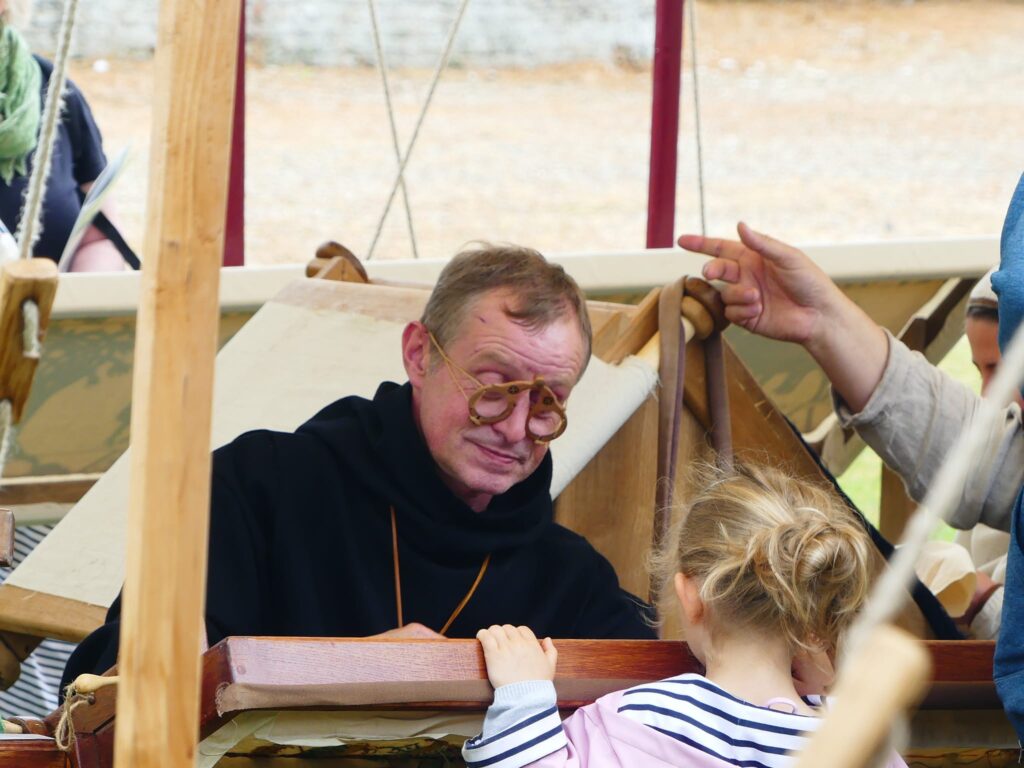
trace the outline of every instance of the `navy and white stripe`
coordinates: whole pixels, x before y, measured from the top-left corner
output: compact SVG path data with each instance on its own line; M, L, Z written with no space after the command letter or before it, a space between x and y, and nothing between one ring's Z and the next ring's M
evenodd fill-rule
M58 698L58 688L65 665L75 646L70 643L47 638L22 664L21 673L15 684L5 691L0 691L0 716L13 716L22 715L43 717L57 708ZM20 527L16 528L14 565L18 565L54 527L47 525ZM10 573L10 569L0 568L0 582L5 581Z
M795 763L791 753L803 749L810 732L815 731L821 721L815 718L754 705L732 696L703 677L695 674L687 674L654 683L641 685L623 692L618 711L621 715L651 728L727 764L743 768L785 768ZM808 699L807 704L816 705L816 701Z
M529 681L496 688L494 705L489 709L482 735L465 742L462 752L467 768L508 768L522 766L540 759L567 746L560 715L556 706L554 688L550 681Z

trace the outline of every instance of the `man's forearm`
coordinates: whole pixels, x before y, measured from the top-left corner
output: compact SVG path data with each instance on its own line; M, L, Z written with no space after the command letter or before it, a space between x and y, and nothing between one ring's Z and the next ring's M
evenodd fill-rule
M884 331L860 307L836 289L836 299L821 316L815 333L803 345L823 370L836 391L853 412L858 412L865 406L881 380L888 358L888 340Z

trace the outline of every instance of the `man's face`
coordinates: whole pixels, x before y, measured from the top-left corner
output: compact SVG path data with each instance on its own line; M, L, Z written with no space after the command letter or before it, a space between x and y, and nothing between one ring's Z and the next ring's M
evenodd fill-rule
M504 492L533 473L544 457L548 445L535 443L525 432L531 394L519 395L508 418L493 424L476 426L470 421L467 400L479 386L465 375L444 365L426 330L419 322L408 325L402 341L406 367L413 389L413 412L417 423L445 484L474 511L483 511L494 496ZM514 293L501 289L484 294L469 308L458 335L447 343L445 351L451 361L484 384L541 378L564 404L583 367L583 342L576 318L571 314L545 328L531 331L507 315L505 309L517 306Z

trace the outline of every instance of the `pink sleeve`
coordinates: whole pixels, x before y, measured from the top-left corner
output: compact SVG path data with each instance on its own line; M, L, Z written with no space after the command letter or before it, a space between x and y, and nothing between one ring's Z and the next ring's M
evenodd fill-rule
M567 744L558 750L527 765L533 768L606 768L617 764L613 751L610 747L608 736L603 727L592 715L596 712L595 705L589 705L578 710L563 722L563 730Z

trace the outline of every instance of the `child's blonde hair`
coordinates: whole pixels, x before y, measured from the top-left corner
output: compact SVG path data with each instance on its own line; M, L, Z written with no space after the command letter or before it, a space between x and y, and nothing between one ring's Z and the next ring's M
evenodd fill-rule
M861 522L833 494L772 468L738 465L729 475L710 468L699 471L702 488L682 511L661 551L652 558L653 571L660 586L660 606L675 605L673 578L678 571L698 581L712 636L717 628L748 629L781 634L794 649L835 651L840 639L864 601L868 589L870 541Z

